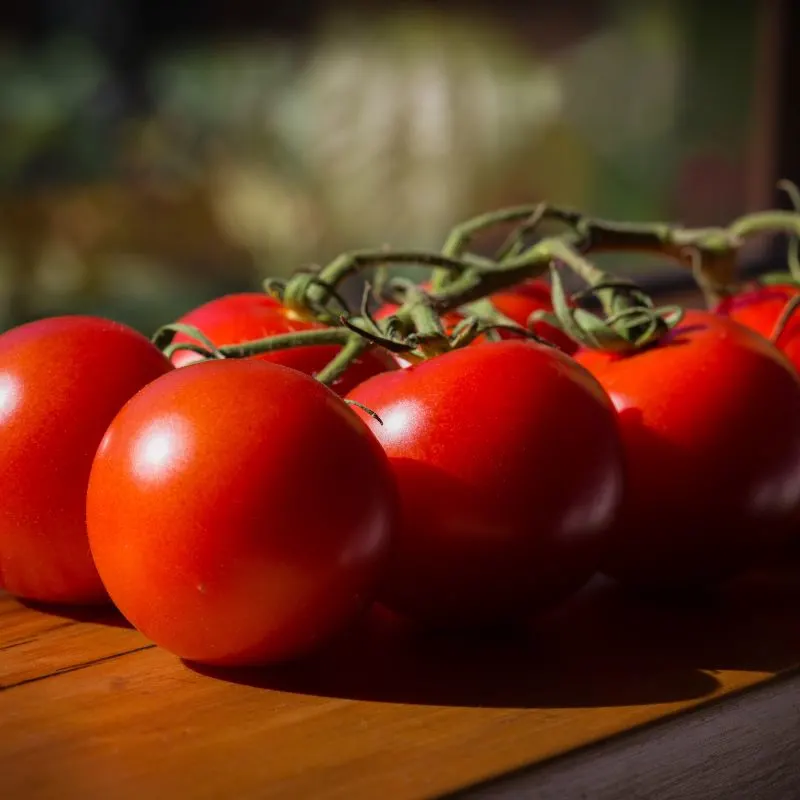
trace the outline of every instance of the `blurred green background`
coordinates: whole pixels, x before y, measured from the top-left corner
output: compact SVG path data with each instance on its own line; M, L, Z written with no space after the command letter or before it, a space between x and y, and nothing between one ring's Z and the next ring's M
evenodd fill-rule
M191 4L173 5L173 24L152 47L126 40L126 21L110 2L100 19L97 4L65 0L38 6L50 25L32 36L11 25L0 37L0 329L46 314L84 312L113 316L148 332L215 294L259 286L262 278L331 259L344 249L385 245L437 249L450 226L464 217L498 206L547 199L626 219L669 218L702 225L722 222L747 208L754 132L759 2L727 2L724 16L715 5L664 0L532 4L445 3L313 4L285 25L251 22L246 1L226 6L224 26L209 11L203 26L193 25Z

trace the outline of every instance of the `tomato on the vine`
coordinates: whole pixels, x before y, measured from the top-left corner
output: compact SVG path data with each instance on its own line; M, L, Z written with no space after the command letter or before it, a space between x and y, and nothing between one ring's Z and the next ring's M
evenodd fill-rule
M275 335L320 329L326 326L314 321L301 318L266 294L242 293L220 297L201 305L180 318L178 322L198 328L216 345L239 344ZM254 356L258 360L285 365L314 376L329 363L340 349L337 345L314 345L286 349ZM341 377L332 384L332 389L342 396L359 383L376 374L398 368L395 359L380 348L372 348L355 360ZM177 350L172 357L173 364L180 367L201 360L201 356L189 350ZM175 343L192 342L191 336L179 332L174 339Z
M92 554L112 600L137 629L175 655L207 664L238 665L281 661L305 654L343 629L371 602L384 564L397 511L396 490L386 456L370 431L335 394L315 380L293 369L252 359L207 362L173 372L150 385L127 404L111 424L96 455L88 489L87 516Z
M360 385L348 396L379 414L382 424L355 408L375 433L389 457L400 491L402 521L389 564L388 576L379 599L389 608L428 624L464 626L520 621L554 604L580 588L595 571L622 497L623 473L621 449L613 407L597 381L563 352L525 340L516 339L459 349L401 371L378 376Z
M594 351L580 351L575 358L592 372L608 392L616 408L627 460L628 482L625 504L602 570L629 586L658 590L702 586L731 576L788 539L800 513L800 379L784 356L765 339L736 322L706 312L690 311L661 343L627 357Z
M144 336L121 324L96 317L70 316L47 319L25 324L0 335L0 450L2 477L0 495L0 586L13 595L37 601L70 604L108 602L108 598L90 555L85 519L86 492L92 460L109 423L129 398L151 381L172 370L171 364Z
M756 285L722 300L714 310L717 314L728 317L756 331L766 338L771 339L777 325L789 303L800 297L800 286L788 283L763 286ZM800 316L796 313L788 318L782 330L774 341L775 345L784 352L796 368L800 369Z

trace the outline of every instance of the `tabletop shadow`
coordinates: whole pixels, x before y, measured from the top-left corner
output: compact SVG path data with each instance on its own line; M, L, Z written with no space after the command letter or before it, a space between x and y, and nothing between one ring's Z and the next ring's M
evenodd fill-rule
M565 621L580 619L584 636L597 638L623 653L634 648L641 659L663 659L674 665L711 672L726 671L751 671L777 674L800 666L800 563L758 566L712 590L691 593L655 594L627 591L608 582L611 588L602 596L584 592L574 600L572 610L555 612Z
M299 694L392 703L446 706L512 708L563 708L619 706L665 703L703 698L719 688L719 682L711 675L670 656L668 641L659 650L639 646L637 631L618 630L616 640L610 639L592 619L608 601L609 586L589 588L586 594L529 630L483 632L470 635L425 631L379 607L346 635L314 657L292 664L267 668L223 669L187 663L194 671L223 681Z
M111 603L103 605L63 605L46 603L25 599L19 599L18 602L24 607L43 614L77 622L95 624L121 628L129 628L133 627Z

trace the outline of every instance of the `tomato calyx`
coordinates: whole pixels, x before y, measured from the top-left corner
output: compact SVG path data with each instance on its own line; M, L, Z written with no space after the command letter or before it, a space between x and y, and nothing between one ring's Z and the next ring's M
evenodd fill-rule
M632 281L615 278L601 271L581 256L564 253L571 261L566 262L588 283L587 287L573 296L575 304L571 306L557 267L551 266L553 315L565 332L585 348L625 354L637 351L656 344L682 320L683 310L680 306L656 307L652 299ZM581 307L580 302L593 297L600 303L603 312L602 316Z
M426 286L420 286L406 279L396 278L384 283L380 290L379 298L397 309L383 319L381 324L371 317L372 323L376 330L385 330L388 335L398 338L412 349L404 356L419 361L470 345L483 337L489 341L501 340L500 332L510 333L520 338L527 338L549 346L553 345L534 331L519 324L505 315L494 306L490 298L482 298L459 309L455 324L447 331L444 317L453 312L439 312L438 307L438 296ZM367 309L362 309L362 315L368 316Z

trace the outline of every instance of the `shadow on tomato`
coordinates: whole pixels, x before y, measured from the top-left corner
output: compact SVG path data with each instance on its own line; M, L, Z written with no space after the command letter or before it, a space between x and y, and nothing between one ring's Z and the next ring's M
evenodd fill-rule
M694 449L690 444L680 445L661 435L643 422L642 412L636 408L625 408L618 413L628 464L626 503L615 530L613 543L602 568L644 599L680 604L716 594L716 587L742 571L766 560L776 543L788 539L787 521L764 519L757 527L748 508L747 495L738 489L742 484L741 471L749 468L745 460L734 457L720 459L712 449Z

